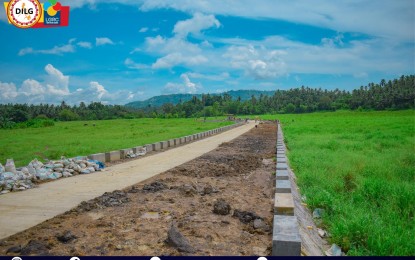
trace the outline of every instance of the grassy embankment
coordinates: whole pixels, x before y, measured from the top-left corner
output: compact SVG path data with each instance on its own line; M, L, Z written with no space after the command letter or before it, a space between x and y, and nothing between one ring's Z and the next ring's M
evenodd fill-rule
M341 112L294 115L261 116L270 119L280 118L283 126L290 164L296 174L302 195L306 195L306 202L311 209L324 208L323 226L332 236L330 241L339 245L350 255L415 255L415 110L390 112Z
M0 129L0 163L4 164L7 158L13 158L17 166L27 165L32 159L36 158L44 160L44 158L53 159L58 159L63 155L69 157L104 152L147 144L188 135L212 129L231 124L231 122L204 122L199 120L191 119L133 119L129 120L78 121L74 122L57 122L54 126L41 128L12 129L8 130Z

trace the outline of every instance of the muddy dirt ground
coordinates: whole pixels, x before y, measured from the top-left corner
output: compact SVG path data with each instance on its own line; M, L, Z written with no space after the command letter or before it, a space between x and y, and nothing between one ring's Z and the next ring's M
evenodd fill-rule
M140 183L120 191L115 191L81 204L76 208L27 230L0 241L0 255L75 255L79 256L90 255L207 255L270 255L272 246L273 192L273 182L275 166L276 125L272 123L264 123L245 134L194 160Z

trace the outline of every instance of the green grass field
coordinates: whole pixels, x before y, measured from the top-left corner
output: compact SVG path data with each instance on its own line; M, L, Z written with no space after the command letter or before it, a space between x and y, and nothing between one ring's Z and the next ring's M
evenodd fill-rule
M332 235L330 242L337 243L350 255L415 255L415 110L391 112L350 112L344 111L329 113L321 113L293 115L260 116L269 119L279 118L282 123L285 141L289 150L288 155L291 167L295 172L302 195L306 195L306 202L311 210L318 208L324 208L323 226Z
M3 165L8 158L13 158L17 166L23 166L28 164L32 159L36 158L44 160L44 158L53 159L58 159L63 155L69 157L104 152L147 144L188 135L200 132L231 124L230 122L204 122L199 120L191 119L132 119L130 120L77 121L75 122L57 122L53 127L36 128L16 129L8 130L0 129L0 161ZM88 127L83 125L88 123Z

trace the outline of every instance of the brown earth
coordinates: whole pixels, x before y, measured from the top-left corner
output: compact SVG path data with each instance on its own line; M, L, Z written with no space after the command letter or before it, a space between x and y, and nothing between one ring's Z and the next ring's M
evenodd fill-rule
M272 243L273 195L273 174L275 170L275 161L276 125L272 123L264 123L245 134L196 159L121 191L115 191L89 201L81 203L78 207L29 229L4 239L0 241L0 255L159 255L270 255Z

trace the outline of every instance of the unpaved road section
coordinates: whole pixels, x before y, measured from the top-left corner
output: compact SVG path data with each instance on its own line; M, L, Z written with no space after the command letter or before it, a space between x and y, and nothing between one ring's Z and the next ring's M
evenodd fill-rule
M67 212L31 228L0 241L0 254L5 255L129 255L206 255L270 255L272 246L273 194L273 186L275 165L276 123L265 123L231 141L222 143L219 147L199 157L137 184L137 179L130 178L131 186L122 190L111 192L81 204ZM200 152L188 146L181 149L173 149L168 157L163 159L169 161L190 154L197 156ZM124 165L120 165L127 174L135 169ZM242 132L252 127L237 128ZM113 170L103 174L115 174Z
M208 138L179 147L136 160L134 160L112 166L103 171L88 175L77 176L52 182L41 184L38 188L27 190L23 192L11 193L0 196L0 239L4 238L36 225L44 221L67 211L76 206L83 201L92 199L103 194L105 192L109 192L127 187L145 180L165 171L187 162L204 154L216 148L221 144L229 141L248 131L255 126L253 122L248 124Z

